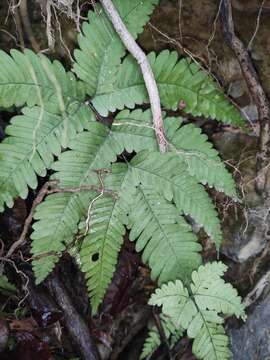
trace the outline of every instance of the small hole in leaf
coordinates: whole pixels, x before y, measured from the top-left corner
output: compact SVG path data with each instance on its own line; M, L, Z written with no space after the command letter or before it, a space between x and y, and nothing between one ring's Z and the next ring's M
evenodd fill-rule
M99 253L96 253L92 255L91 260L94 262L98 261L99 257Z

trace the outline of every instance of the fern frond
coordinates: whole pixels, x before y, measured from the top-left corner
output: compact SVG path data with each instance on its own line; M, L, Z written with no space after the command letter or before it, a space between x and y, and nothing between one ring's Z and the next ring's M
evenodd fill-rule
M143 185L155 188L169 201L173 200L176 206L180 212L191 216L198 224L204 228L207 234L211 237L218 248L221 243L222 238L219 220L215 208L203 186L197 183L196 179L189 175L185 163L179 159L179 157L171 153L161 155L157 152L152 152L142 151L133 158L130 164L137 178Z
M85 85L81 82L77 81L72 73L66 72L62 64L58 61L51 62L48 58L41 54L36 54L30 50L25 50L23 53L16 50L11 50L10 55L0 50L0 106L8 108L13 105L20 107L26 104L30 107L37 105L43 106L43 104L49 102L57 104L60 110L64 111L67 104L78 103L83 102L85 95Z
M148 54L148 58L152 68L158 85L161 102L164 107L168 109L177 110L180 99L184 101L186 105L183 111L190 113L194 116L201 116L208 117L222 121L228 124L243 125L243 118L238 110L226 97L210 75L189 59L184 58L179 61L177 53L164 50L157 56L153 53ZM142 75L136 62L130 55L123 62L118 73L114 87L105 93L96 93L92 103L101 115L106 115L109 111L122 110L125 106L133 109L135 105L149 102Z
M158 278L159 284L179 278L185 281L190 279L191 272L200 265L201 261L199 253L201 247L197 242L195 235L191 232L191 228L181 216L175 206L165 199L152 188L142 186L138 186L136 192L133 196L132 208L129 214L129 220L128 227L131 228L129 240L136 240L136 250L139 252L143 250L142 259L145 263L149 263L151 271L151 276L154 280Z
M37 186L37 176L45 176L47 171L51 166L54 160L54 156L59 156L62 149L66 147L71 138L77 133L88 127L88 123L95 120L94 114L85 105L78 107L69 107L70 113L61 114L52 107L47 106L45 110L40 107L26 108L22 110L23 114L15 117L11 120L11 124L6 129L6 134L8 135L0 145L0 211L4 210L5 202L9 207L13 206L13 199L19 196L26 199L28 192L28 187L35 189Z
M176 327L180 326L186 330L189 337L194 339L193 346L193 353L198 359L213 360L225 360L230 358L230 352L228 348L228 339L222 326L223 320L220 314L233 315L245 319L244 305L241 302L241 298L237 295L237 291L229 284L224 282L221 277L228 267L220 262L214 262L199 267L198 271L194 271L192 275L192 282L189 289L185 288L180 280L165 284L152 295L149 302L150 305L162 306L162 313L170 318Z
M87 85L87 93L91 96L101 93L106 93L112 90L121 61L125 53L125 48L122 43L111 24L104 11L100 6L96 6L95 12L91 11L88 14L88 22L84 22L82 28L83 34L78 37L79 46L81 50L75 50L74 54L76 61L74 65L74 70L80 79L82 79ZM143 27L147 22L158 0L127 0L123 1L119 0L113 0L120 16L135 39L139 33L143 31Z
M151 356L157 349L160 346L161 342L157 327L156 329L156 326L153 326L149 331L146 339L144 343L142 351L140 357L140 359L150 358Z
M31 250L33 257L32 266L34 271L37 284L41 283L51 272L61 256L63 251L71 244L77 231L79 220L86 214L88 205L96 194L94 192L84 191L84 192L75 194L71 193L58 193L52 194L46 197L45 201L40 204L37 208L34 217L36 221L33 225L34 232L31 234L32 246Z
M237 199L234 180L211 143L207 141L207 136L201 133L201 129L192 124L182 125L182 118L168 117L164 119L164 124L166 132L166 137L169 144L169 150L176 153L187 165L188 172L198 180L201 184L207 184L211 187L215 187L219 191L224 192L226 195ZM113 135L116 141L124 147L128 152L146 150L158 150L155 133L153 128L151 110L144 111L137 109L133 111L123 110L116 116L112 126Z
M148 333L148 335L144 343L142 352L140 356L140 360L141 359L149 358L160 345L161 343L160 336L157 328L154 324L150 329ZM170 347L173 347L178 340L180 339L183 334L183 330L180 328L176 328L175 326L170 319L162 314L160 316L161 324L163 328L165 335L165 336L169 343Z
M120 196L109 198L103 197L94 202L90 213L89 232L82 245L80 253L80 258L81 268L84 273L87 280L87 286L89 291L93 313L97 312L98 307L102 301L108 286L110 283L117 264L118 256L123 241L123 237L126 231L124 226L126 214L126 208L125 204ZM110 177L110 188L121 193L121 190L125 192L128 185L127 180L127 167L118 163L114 168L113 173ZM109 185L106 182L106 187Z
M36 258L33 262L34 270L37 282L41 282L49 273L53 268L61 253L72 240L77 230L80 219L85 215L92 200L93 192L89 191L83 191L78 193L60 194L53 194L46 198L46 201L38 206L35 217L38 221L33 226L35 230L32 235L32 253ZM116 160L116 152L113 151L114 147L111 145L110 130L102 124L95 122L88 123L88 130L77 135L69 144L70 150L63 153L59 156L59 160L50 166L57 172L51 178L59 180L59 187L63 188L74 188L78 189L83 186L92 185L102 186L95 170L103 169L109 166L111 162ZM53 252L51 256L40 256L45 253L45 248L48 253Z

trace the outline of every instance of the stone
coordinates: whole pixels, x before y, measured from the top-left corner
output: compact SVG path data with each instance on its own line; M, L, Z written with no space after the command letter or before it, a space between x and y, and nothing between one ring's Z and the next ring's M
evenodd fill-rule
M230 338L231 348L232 354L231 360L270 360L270 292L261 303L256 306L251 314L250 313L247 320L239 329L233 328L229 329L228 333Z
M254 121L258 120L258 112L257 107L253 104L249 104L241 109L243 113L250 121Z

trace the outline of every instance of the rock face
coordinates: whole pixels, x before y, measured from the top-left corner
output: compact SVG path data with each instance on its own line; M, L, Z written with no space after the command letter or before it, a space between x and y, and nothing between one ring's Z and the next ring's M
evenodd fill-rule
M264 300L260 304L256 306L252 314L249 315L247 320L245 324L238 329L233 329L229 330L230 339L231 345L231 350L233 354L231 360L270 360L270 294L268 294Z
M237 262L242 263L254 257L262 252L267 240L265 234L268 215L268 208L257 193L255 187L256 165L257 142L256 137L241 133L234 133L229 131L217 133L213 136L213 140L216 147L224 160L229 162L232 171L234 171L239 187L239 193L243 198L243 203L222 212L223 225L222 223L223 233L222 253Z

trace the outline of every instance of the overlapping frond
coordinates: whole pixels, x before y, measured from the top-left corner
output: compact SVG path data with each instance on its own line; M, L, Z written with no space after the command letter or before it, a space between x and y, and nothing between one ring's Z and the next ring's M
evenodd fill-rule
M10 55L0 50L0 106L8 108L14 105L18 107L22 106L26 104L31 107L35 105L43 106L44 103L49 102L57 104L60 111L64 111L67 105L82 102L85 96L85 84L77 81L72 73L66 72L62 64L58 61L51 62L47 57L41 54L36 54L30 50L26 50L22 52L15 50L11 50Z
M77 133L88 127L89 122L94 121L94 114L84 105L80 106L69 107L69 112L62 114L55 110L54 106L47 106L46 109L40 107L24 108L22 115L16 116L11 120L11 124L6 129L6 134L8 135L0 145L0 211L3 211L5 202L9 207L13 206L13 199L19 196L26 199L28 192L28 187L35 189L37 186L37 176L45 176L47 171L51 166L54 160L54 156L59 156L62 150Z
M189 278L192 270L200 264L200 257L198 253L201 249L185 220L180 216L179 211L160 194L153 189L143 186L137 187L139 180L143 183L144 179L139 179L132 165L114 164L111 169L112 173L105 177L104 182L105 189L116 192L118 197L109 199L101 198L92 204L89 227L89 233L82 246L81 256L82 270L86 273L86 277L94 311L96 311L102 299L114 272L124 232L123 224L127 224L131 228L130 239L137 240L136 245L137 252L143 250L143 261L150 264L153 279L159 278L160 283L180 277L185 280Z
M231 175L218 155L218 153L213 147L212 143L208 142L207 136L201 133L201 129L192 124L182 125L182 118L168 117L164 119L167 140L169 144L169 150L177 154L187 165L187 171L201 183L215 188L236 199L237 197L235 187L235 183ZM143 112L140 108L133 111L123 110L116 117L112 125L112 130L115 140L130 152L134 151L138 152L142 150L158 150L156 138L152 123L152 117L150 109Z
M162 306L162 310L163 314L169 317L176 327L180 327L186 329L189 337L194 339L193 346L193 353L198 359L213 360L225 360L230 358L230 352L228 346L228 340L223 327L223 319L219 314L232 315L245 319L244 305L241 302L241 298L237 295L237 291L229 284L225 283L221 277L226 269L225 265L219 262L214 262L199 267L198 271L193 271L192 278L193 281L188 289L184 287L182 282L179 280L165 284L152 295L149 302L152 305Z
M141 109L137 109L133 111L124 110L117 114L113 122L112 127L112 133L114 138L118 143L122 145L125 150L131 153L132 151L138 152L142 150L158 150L158 146L154 131L151 110L142 111Z
M73 239L74 235L77 231L78 223L86 214L92 200L93 193L91 186L96 185L97 188L102 188L101 177L98 176L96 170L107 168L111 162L116 160L116 152L113 152L113 145L111 145L110 130L103 125L96 122L92 122L88 124L88 130L77 135L69 144L70 150L63 153L59 156L59 160L52 164L52 167L56 172L52 178L57 179L62 189L73 189L77 192L69 193L53 194L47 197L46 201L38 206L35 217L38 221L34 225L34 231L32 235L32 252L35 258L33 264L37 282L42 281L49 273L53 268L58 259L59 255ZM46 249L49 256L43 256ZM87 191L87 186L89 186L89 191Z
M157 56L153 53L149 53L148 58L154 73L159 90L160 97L162 105L166 108L176 110L180 100L184 101L186 105L183 111L190 113L194 116L201 116L208 117L222 121L229 124L239 125L243 125L243 119L238 109L229 100L210 75L194 62L189 59L184 58L179 61L177 53L164 50ZM105 93L97 93L92 102L101 115L105 115L110 111L114 111L125 107L132 108L137 104L148 103L148 97L142 75L136 62L130 55L123 62L117 75L117 78L113 88Z
M79 36L78 41L81 50L75 50L74 54L76 61L74 65L74 70L80 79L82 79L87 85L87 93L91 96L102 93L110 93L113 89L114 84L121 60L125 53L125 48L120 39L113 28L104 11L100 6L96 6L95 11L88 12L88 22L84 22L82 28L83 34ZM114 3L122 19L133 36L136 38L139 33L143 31L143 27L147 22L158 0L127 0L123 1L119 0L113 0Z
M176 279L190 280L190 276L193 270L197 268L201 262L199 253L201 246L197 242L195 235L191 232L191 228L186 222L174 205L168 201L154 189L149 187L145 187L142 185L137 188L133 198L132 208L129 214L129 221L128 225L131 229L129 238L136 241L136 249L138 252L143 251L142 256L142 260L150 266L151 272L151 276L154 280L158 278L159 284Z
M219 220L215 208L203 186L197 183L196 179L189 175L186 164L175 154L169 153L161 155L157 152L152 152L142 151L133 158L130 164L139 181L143 182L143 185L155 188L159 192L169 201L173 200L178 210L183 213L192 217L199 225L203 227L206 232L213 240L218 248L222 239Z
M90 123L87 130L77 135L69 144L70 151L66 151L60 155L59 160L52 165L52 169L56 171L54 178L57 179L62 187L78 187L91 184L93 183L93 178L96 178L96 170L106 169L110 164L112 162L116 161L117 157L122 151L118 144L112 140L110 129L98 122Z

